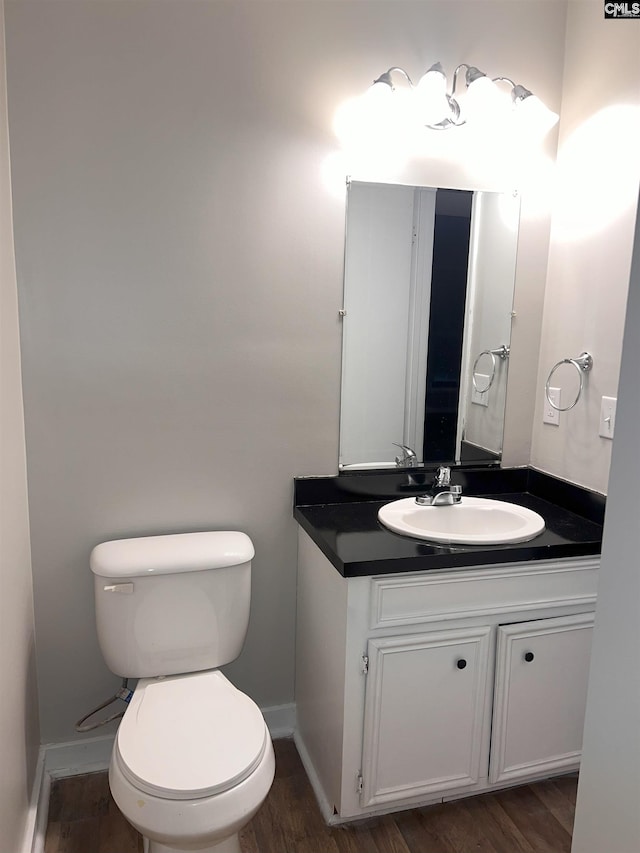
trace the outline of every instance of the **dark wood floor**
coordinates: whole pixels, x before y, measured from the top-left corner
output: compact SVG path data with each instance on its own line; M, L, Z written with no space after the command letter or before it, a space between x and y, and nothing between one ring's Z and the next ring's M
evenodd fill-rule
M292 740L275 741L277 767L275 780L265 804L241 835L245 853L570 853L577 783L576 777L566 777L448 803L393 814L346 826L329 828L324 823ZM53 781L44 853L142 853L142 840L122 817L110 797L106 772Z

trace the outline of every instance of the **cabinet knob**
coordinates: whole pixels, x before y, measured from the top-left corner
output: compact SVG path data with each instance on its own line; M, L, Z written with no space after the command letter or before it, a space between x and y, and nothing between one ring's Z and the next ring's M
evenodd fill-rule
M527 662L532 662L534 659L534 653L530 651L529 651L524 654L524 660Z
M457 660L456 664L457 668L461 670L464 669L467 665L467 661L463 658L461 658Z

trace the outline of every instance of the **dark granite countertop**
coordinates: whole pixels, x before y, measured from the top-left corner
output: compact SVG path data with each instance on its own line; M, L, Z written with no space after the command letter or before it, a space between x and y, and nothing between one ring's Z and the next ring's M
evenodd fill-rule
M514 475L499 470L493 478L484 471L478 479L465 473L465 494L506 500L533 509L545 519L545 531L527 542L501 545L445 545L399 535L385 528L377 519L378 509L389 501L421 491L421 483L407 483L407 475L391 474L382 482L383 474L374 479L366 474L356 483L357 475L345 482L344 475L334 478L297 479L294 517L339 572L346 577L479 566L502 563L599 555L601 547L604 497L526 469L514 469ZM371 491L385 492L374 496Z

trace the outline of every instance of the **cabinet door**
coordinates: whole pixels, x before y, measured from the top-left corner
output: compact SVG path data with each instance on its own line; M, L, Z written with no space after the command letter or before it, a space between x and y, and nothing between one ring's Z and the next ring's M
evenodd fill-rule
M593 613L502 626L498 628L496 666L496 677L490 767L490 779L492 783L515 780L536 775L546 775L578 768L581 752L593 619Z
M361 802L363 807L472 786L478 781L481 766L486 770L488 755L488 728L490 723L489 654L491 627L477 628L372 640L368 643L369 671L366 689Z

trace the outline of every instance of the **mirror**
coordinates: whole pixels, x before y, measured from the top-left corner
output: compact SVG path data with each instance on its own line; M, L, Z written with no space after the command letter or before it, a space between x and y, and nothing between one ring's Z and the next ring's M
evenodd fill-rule
M393 467L407 455L397 444L414 450L417 464L499 464L501 458L520 207L518 194L356 182L348 184L346 229L340 439L340 470Z

